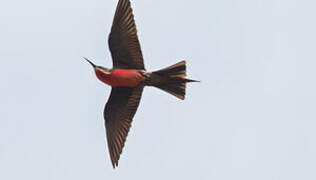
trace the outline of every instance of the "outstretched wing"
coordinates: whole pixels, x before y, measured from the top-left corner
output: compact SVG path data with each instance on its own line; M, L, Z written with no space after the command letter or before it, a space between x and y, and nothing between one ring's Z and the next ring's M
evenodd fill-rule
M131 6L129 0L119 0L115 14L110 35L109 36L109 47L112 55L113 65L114 68L131 69L145 69L144 67L143 58L139 41L137 36L137 32L133 14Z
M110 155L112 164L114 169L118 165L118 161L126 140L131 124L133 118L139 105L143 89L143 84L133 88L129 87L113 87L108 101L105 107L104 111L105 127L106 127L107 141Z

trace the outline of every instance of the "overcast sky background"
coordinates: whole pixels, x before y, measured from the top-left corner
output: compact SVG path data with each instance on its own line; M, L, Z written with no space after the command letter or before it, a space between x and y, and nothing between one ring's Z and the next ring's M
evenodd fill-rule
M192 0L133 0L132 4L147 70L156 70L186 59L188 67L188 76L203 82L188 85L186 101L181 101L157 89L146 87L117 169L112 170L105 139L103 109L111 89L97 80L90 65L83 60L82 55L90 58L98 65L112 66L107 40L117 2L116 0L57 0L53 1L31 0L0 1L0 157L0 180L30 179L35 180L137 179L156 180L166 179L237 180L279 180L316 179L316 122L315 49L316 45L315 0Z

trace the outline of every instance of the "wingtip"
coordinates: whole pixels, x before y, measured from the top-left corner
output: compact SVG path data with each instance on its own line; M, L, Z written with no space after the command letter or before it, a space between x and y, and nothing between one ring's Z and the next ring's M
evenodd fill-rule
M118 162L112 162L112 166L114 171L116 168L117 166L118 168Z

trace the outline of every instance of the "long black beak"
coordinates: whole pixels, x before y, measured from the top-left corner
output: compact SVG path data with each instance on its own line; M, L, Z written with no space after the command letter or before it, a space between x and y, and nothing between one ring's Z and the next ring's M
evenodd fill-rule
M94 67L92 68L96 68L96 65L94 64L88 59L84 57L83 57L85 60L89 62L89 64L90 64Z

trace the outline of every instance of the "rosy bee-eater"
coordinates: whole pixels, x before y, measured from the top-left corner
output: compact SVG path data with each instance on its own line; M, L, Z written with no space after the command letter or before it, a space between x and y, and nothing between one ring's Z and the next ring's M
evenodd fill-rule
M132 9L129 0L119 0L116 10L110 34L108 40L110 51L112 56L113 68L111 69L96 65L86 58L85 58L92 66L98 79L104 83L111 86L112 88L110 96L104 110L104 116L108 148L113 168L117 166L123 148L134 116L139 105L143 89L146 86L151 86L156 87L177 97L184 100L185 94L186 83L191 82L199 82L197 81L186 78L186 62L182 61L166 68L157 71L147 72L144 66L142 53L138 37Z

